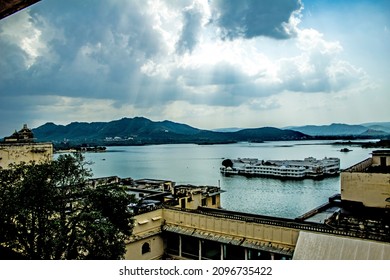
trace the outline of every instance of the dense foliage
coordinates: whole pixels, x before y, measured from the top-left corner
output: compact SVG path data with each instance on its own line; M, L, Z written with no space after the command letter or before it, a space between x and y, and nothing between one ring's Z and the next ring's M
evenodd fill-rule
M133 222L132 217L126 207L135 199L128 195L122 187L117 185L93 186L87 182L91 175L86 163L80 154L74 155L62 155L56 160L42 164L19 164L0 172L0 246L18 253L22 258L33 259L118 259L122 258L125 252L125 242L132 233Z

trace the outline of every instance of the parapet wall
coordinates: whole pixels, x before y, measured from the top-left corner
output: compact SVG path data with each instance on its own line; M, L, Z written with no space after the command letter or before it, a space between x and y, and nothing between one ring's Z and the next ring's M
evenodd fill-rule
M375 173L355 172L341 172L341 199L344 201L361 202L364 206L368 207L383 208L390 208L390 174Z
M52 160L53 156L53 147L52 143L11 143L13 144L5 143L0 143L0 169L7 169L11 163L18 164L22 162L28 163L32 161L39 163Z
M345 172L362 172L367 168L372 165L373 160L371 159L373 158L369 158L367 159L362 161L342 171Z

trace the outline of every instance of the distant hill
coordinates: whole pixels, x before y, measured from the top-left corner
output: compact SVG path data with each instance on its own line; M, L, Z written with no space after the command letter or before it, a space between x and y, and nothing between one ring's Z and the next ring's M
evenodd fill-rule
M327 139L334 139L334 137L364 137L368 138L373 137L379 137L387 140L390 136L390 123L370 123L362 125L334 124L319 126L311 125L295 127L291 127L282 129L272 127L268 127L245 129L231 128L214 131L195 128L185 124L168 121L153 121L143 117L136 117L134 118L124 118L107 122L73 122L67 125L59 125L52 123L47 123L37 128L33 129L34 137L39 141L49 141L54 143L57 147L62 145L80 145L84 144L97 145L134 145L157 144L187 143L206 144L231 143L243 141L254 142L286 140L321 139L324 137Z
M308 135L313 136L363 136L384 136L390 134L390 123L376 123L364 125L358 125L338 124L334 124L328 125L324 125L318 126L314 125L310 125L294 127L287 127L290 129L301 132ZM386 124L389 124L388 128Z
M268 141L291 140L301 140L310 138L306 134L299 132L291 130L284 130L272 127L264 127L262 128L248 129L244 129L236 132L232 132L233 138L238 141L247 141L251 142L262 141Z
M67 125L57 125L53 123L47 123L32 130L37 141L50 141L56 144L65 143L79 144L114 145L132 145L155 144L180 143L214 144L217 143L227 143L243 141L251 141L255 142L279 140L294 140L307 139L308 136L300 132L269 127L252 129L245 129L233 132L218 132L207 130L198 129L185 124L177 123L166 120L164 121L155 122L143 117L137 117L133 118L125 118L108 122L94 122L90 123L80 122L73 122Z
M375 123L369 123L361 124L364 126L370 129L378 131L382 131L390 134L390 122L377 122Z
M244 128L230 127L228 128L222 128L214 129L211 131L218 132L236 132L241 130Z

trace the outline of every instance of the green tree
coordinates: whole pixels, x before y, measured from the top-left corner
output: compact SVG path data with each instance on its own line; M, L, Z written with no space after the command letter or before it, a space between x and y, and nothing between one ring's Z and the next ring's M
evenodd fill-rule
M61 155L55 160L41 164L21 164L12 166L10 170L3 170L0 174L0 244L5 247L21 254L28 259L118 259L122 258L125 252L125 243L132 233L133 223L132 214L128 211L127 206L134 201L134 197L127 194L124 188L119 185L108 185L96 187L89 183L91 173L80 153L73 155Z
M14 171L8 170L2 170L0 174L1 174L0 185L0 244L8 243L12 246L14 246L13 242L13 238L16 233L16 227L14 223L14 218L17 214L17 210L15 206L17 198L16 191L13 187L13 184L20 180L19 176L16 176Z

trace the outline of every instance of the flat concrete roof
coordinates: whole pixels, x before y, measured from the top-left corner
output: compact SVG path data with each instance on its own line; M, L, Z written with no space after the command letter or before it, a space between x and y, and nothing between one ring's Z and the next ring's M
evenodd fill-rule
M302 231L300 231L293 257L293 260L390 260L390 244L353 238L345 237Z

